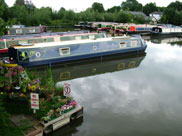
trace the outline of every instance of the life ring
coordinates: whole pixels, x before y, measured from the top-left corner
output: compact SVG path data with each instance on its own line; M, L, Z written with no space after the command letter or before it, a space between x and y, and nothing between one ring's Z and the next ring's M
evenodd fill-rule
M97 46L93 46L93 50L97 50Z
M39 58L40 56L41 58L41 53L40 52L36 52L35 55L35 56Z

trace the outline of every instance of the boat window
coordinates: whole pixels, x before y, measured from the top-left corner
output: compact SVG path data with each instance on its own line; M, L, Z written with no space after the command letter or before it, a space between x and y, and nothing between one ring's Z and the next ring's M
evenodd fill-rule
M126 69L125 68L125 63L122 63L118 64L118 65L117 69L120 70Z
M20 44L27 44L29 42L26 40L22 40L17 42Z
M104 34L96 34L95 36L96 40L98 38L104 38Z
M43 39L44 42L47 42L47 39Z
M126 44L127 45L125 41L124 42L120 42L119 45L120 48L126 48Z
M128 67L131 68L137 67L136 66L136 61L133 61L129 62L129 63Z
M27 42L32 43L37 43L37 40L30 40Z
M22 29L16 29L16 33L18 34L22 34Z
M29 31L31 33L35 33L35 29L34 28L30 28Z
M77 36L76 35L75 40L81 40L81 36Z
M131 47L137 47L137 40L133 41L131 41Z
M95 35L89 35L89 39L95 39Z
M8 43L8 47L12 46L13 45L17 45L19 43L16 41L9 41Z
M89 39L89 36L87 35L81 36L81 39L84 40L85 39Z
M53 38L49 38L48 37L47 42L54 42L54 39Z
M62 41L66 41L75 40L75 36L63 36L65 37L60 37L61 42Z
M60 80L69 79L70 78L70 74L72 73L68 72L63 72L65 73L61 73L60 76Z
M4 42L0 42L0 49L4 49L4 47L5 49Z
M70 48L69 47L67 48L60 48L59 51L61 56L65 55L69 55L70 53Z

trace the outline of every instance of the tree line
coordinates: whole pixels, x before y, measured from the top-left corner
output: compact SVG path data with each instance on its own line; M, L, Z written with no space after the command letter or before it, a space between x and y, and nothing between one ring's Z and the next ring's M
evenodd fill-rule
M113 7L106 10L104 8L102 3L98 3L98 2L93 3L91 7L88 8L84 11L77 13L72 10L67 10L61 6L60 10L56 11L49 7L36 8L34 4L32 3L25 3L24 0L16 0L13 6L12 7L8 7L4 0L0 0L0 35L4 34L6 31L6 26L10 26L13 24L22 24L28 26L46 25L49 26L73 26L73 25L78 23L78 21L100 21L111 22L128 23L132 23L141 24L146 23L146 19L141 15L135 15L130 12L131 11L137 11L145 13L147 16L151 13L155 11L159 11L163 12L163 15L161 19L161 23L168 23L176 25L181 25L182 23L182 2L178 1L173 2L171 3L166 7L159 7L154 3L149 3L143 6L143 5L136 0L127 0L121 3L121 5L117 6L113 6Z

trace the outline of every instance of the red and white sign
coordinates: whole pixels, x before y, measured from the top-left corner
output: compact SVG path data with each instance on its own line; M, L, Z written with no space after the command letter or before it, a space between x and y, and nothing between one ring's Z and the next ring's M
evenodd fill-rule
M33 109L37 109L38 111L39 107L39 94L35 93L31 93L30 95L31 101L31 108Z
M64 84L64 96L70 96L71 92L71 84L65 83Z

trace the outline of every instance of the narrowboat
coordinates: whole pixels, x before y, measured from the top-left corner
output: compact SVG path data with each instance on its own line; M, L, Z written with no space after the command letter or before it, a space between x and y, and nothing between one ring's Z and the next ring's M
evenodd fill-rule
M79 59L83 59L95 57L101 56L100 57L108 55L124 53L133 52L144 52L147 46L146 44L141 37L142 36L133 36L111 37L107 37L105 33L95 33L93 34L87 34L81 36L79 35L62 36L60 42L41 43L29 44L23 44L15 46L11 46L8 50L9 54L9 59L12 61L16 61L19 65L26 66L49 64L55 63L75 60Z
M8 53L8 48L13 45L21 44L26 43L24 44L31 43L40 43L51 42L55 42L59 40L61 36L66 35L70 35L81 34L88 33L88 31L71 31L69 32L59 32L51 33L49 32L40 34L36 34L20 35L5 35L0 37L0 53Z
M20 26L16 25L17 26L14 25L13 27L9 28L9 32L8 30L9 35L18 35L33 34L37 34L47 32L47 27L45 26L36 26L26 27L23 25L18 25Z
M152 35L177 35L182 36L182 28L178 26L168 25L158 25L160 26L153 27L152 30Z
M142 34L142 35L146 34L150 34L152 30L152 27L151 26L141 25L140 26L138 25L134 26L130 26L128 30L126 30L126 33L129 34Z

